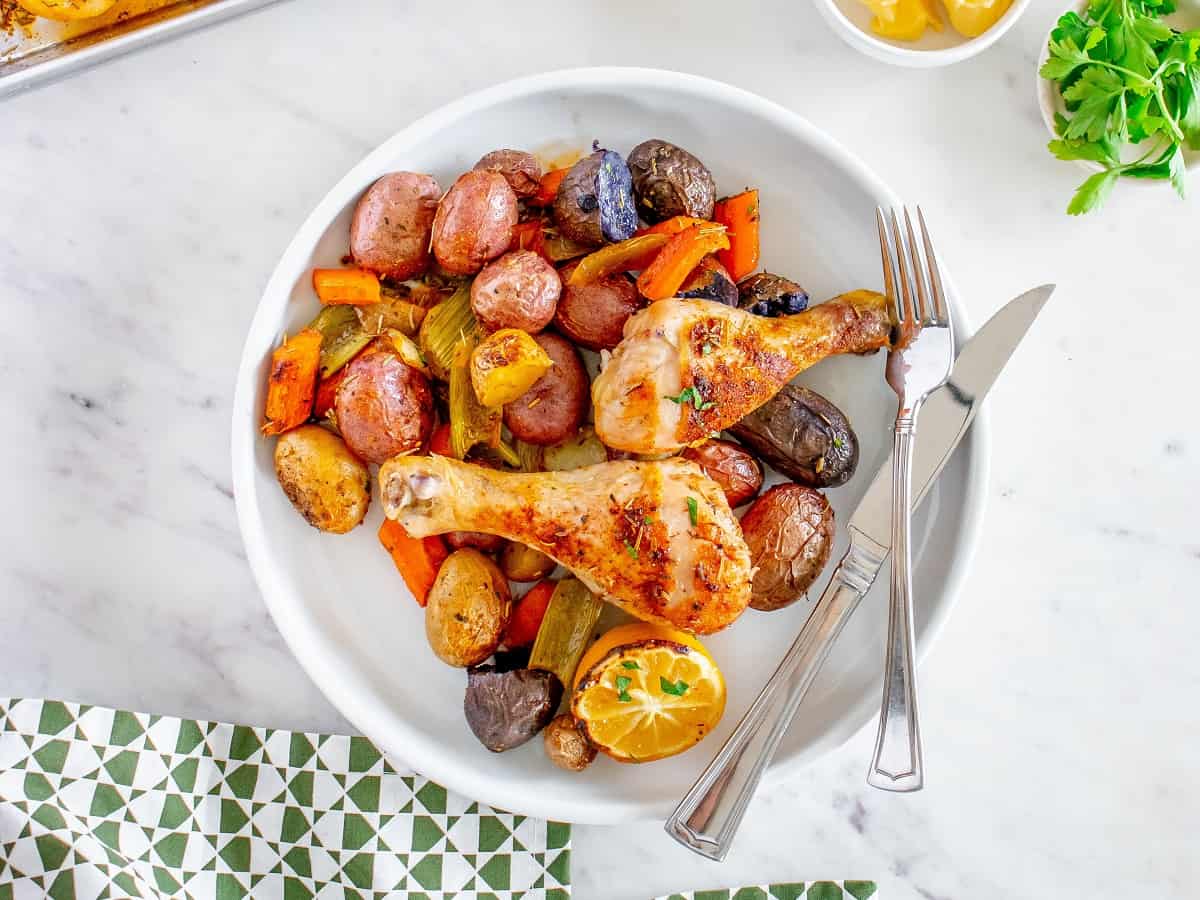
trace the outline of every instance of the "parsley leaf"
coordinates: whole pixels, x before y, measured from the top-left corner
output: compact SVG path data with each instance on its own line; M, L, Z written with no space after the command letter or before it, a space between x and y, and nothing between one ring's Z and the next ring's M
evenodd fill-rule
M1110 169L1095 174L1090 177L1078 188L1069 205L1067 210L1070 215L1077 215L1086 213L1100 206L1111 191L1119 174L1119 169Z
M637 560L639 557L639 553L637 548L627 541L623 542L626 551L632 559Z
M630 660L626 660L621 663L621 665L623 668L631 670L640 670L639 664L635 661Z
M664 395L664 399L667 399L677 404L682 405L691 402L697 411L703 411L716 406L715 401L705 401L695 387L686 387L676 396Z
M694 527L698 525L698 502L694 497L688 496L686 500L690 523Z
M615 684L618 694L618 702L632 702L632 698L628 692L628 688L633 681L629 676L618 675L615 679Z
M687 682L679 680L674 683L668 680L663 676L660 676L660 688L665 693L681 697L685 694L689 687Z

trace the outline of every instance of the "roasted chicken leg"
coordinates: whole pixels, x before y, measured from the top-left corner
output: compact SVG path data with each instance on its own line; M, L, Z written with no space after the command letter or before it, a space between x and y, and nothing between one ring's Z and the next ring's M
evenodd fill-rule
M731 426L769 399L802 370L833 354L873 352L887 345L890 328L883 295L868 291L853 291L791 316L766 318L711 301L675 299L656 302L627 321L622 340L592 386L596 432L607 447L644 455L670 453Z
M415 538L459 530L492 533L534 547L569 568L588 588L635 616L699 634L713 633L729 625L744 611L750 599L751 561L743 536L719 486L691 462L677 458L654 462L617 461L568 471L527 474L501 472L439 456L401 456L384 463L379 476L385 513Z

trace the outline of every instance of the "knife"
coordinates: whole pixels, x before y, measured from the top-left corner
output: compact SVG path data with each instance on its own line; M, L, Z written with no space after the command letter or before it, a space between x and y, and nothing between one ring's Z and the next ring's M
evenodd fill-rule
M719 861L726 856L749 803L790 722L849 617L870 588L890 550L891 462L890 457L880 468L849 522L850 545L801 631L774 674L716 756L664 824L669 835L704 857ZM965 434L991 387L1055 288L1045 284L1019 296L998 311L958 353L950 381L927 400L922 413L922 427L916 443L912 471L914 509L922 501Z

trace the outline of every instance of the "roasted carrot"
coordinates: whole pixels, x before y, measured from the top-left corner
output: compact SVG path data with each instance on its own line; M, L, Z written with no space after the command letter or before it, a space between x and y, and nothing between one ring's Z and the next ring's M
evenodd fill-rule
M537 253L549 262L554 263L546 253L543 226L541 219L532 219L517 224L513 229L513 236L510 250L529 250Z
M441 565L449 554L441 537L436 535L420 539L412 538L398 522L386 518L378 532L380 542L389 553L401 575L420 606L424 607Z
M670 239L666 234L645 234L640 236L635 236L615 244L608 245L582 258L571 273L568 283L573 286L588 284L619 272L636 271L646 268Z
M710 225L706 226L693 225L674 235L637 279L637 286L642 295L653 301L674 297L687 277L705 256L711 253L728 248L729 243L723 227Z
M569 170L569 167L549 170L542 176L537 193L527 201L531 204L541 206L549 206L554 202L559 186Z
M368 305L380 302L381 296L380 284L377 276L371 272L359 269L318 269L313 270L312 280L314 288L322 304L329 305Z
M714 209L714 218L728 230L729 246L717 255L736 283L757 269L759 258L759 193L757 189L751 189L717 202Z
M347 369L344 367L329 377L320 379L317 385L312 415L319 419L324 418L333 407L336 399L337 391L344 379Z
M518 648L532 645L537 635L558 582L550 579L544 579L536 584L515 603L504 637L504 644L509 648Z
M313 408L322 339L320 332L310 328L299 332L286 340L272 353L265 406L265 420L261 430L264 435L277 435L296 427L308 420Z
M443 423L434 430L431 436L428 449L430 453L448 457L452 456L450 436L450 425L447 423Z
M713 226L718 224L709 220L694 217L679 215L670 218L651 226L635 231L635 237L647 234L657 234L674 235L694 225L707 226Z

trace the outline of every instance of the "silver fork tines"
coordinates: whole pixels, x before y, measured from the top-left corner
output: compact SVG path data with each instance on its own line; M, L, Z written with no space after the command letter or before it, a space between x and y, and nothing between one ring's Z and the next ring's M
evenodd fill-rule
M887 360L886 379L899 398L894 430L891 587L884 681L878 735L867 782L890 791L917 791L924 784L914 665L914 631L909 533L911 514L911 456L918 413L925 398L948 380L954 357L952 321L926 220L917 208L921 242L917 241L911 216L905 209L903 232L895 209L890 212L890 223L881 208L876 211L885 287L892 324L892 347Z

